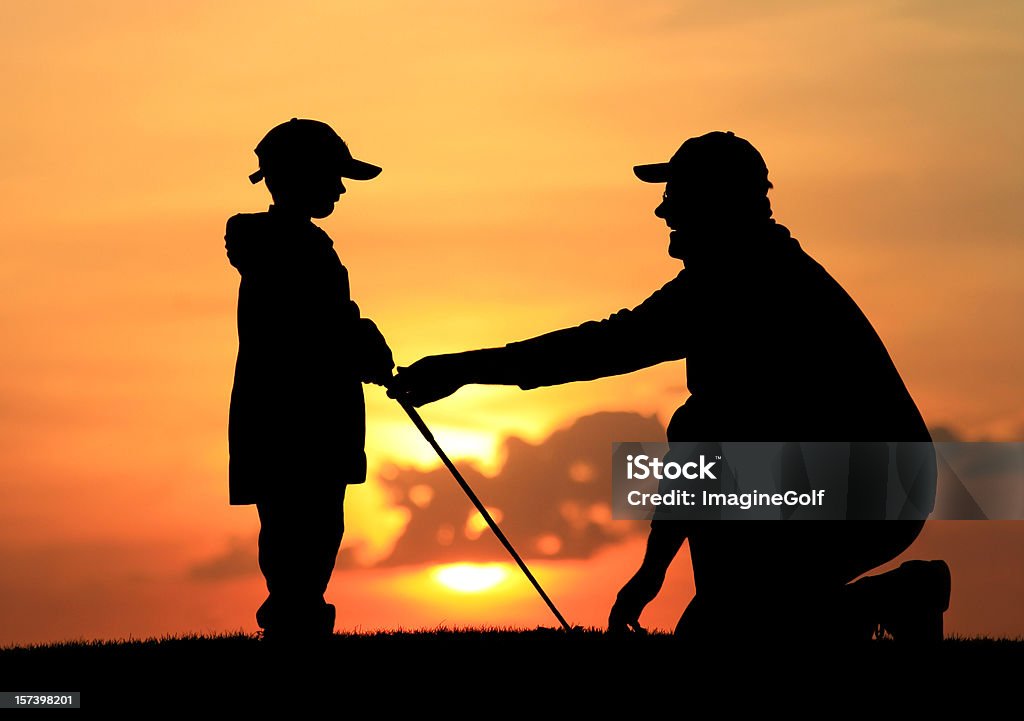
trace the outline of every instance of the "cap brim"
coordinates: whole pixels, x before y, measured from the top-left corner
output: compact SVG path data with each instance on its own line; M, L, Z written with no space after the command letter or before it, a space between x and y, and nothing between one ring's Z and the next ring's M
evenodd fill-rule
M650 183L659 183L668 182L670 175L670 163L658 163L654 164L650 164L634 166L634 174L642 181Z
M369 180L377 177L382 171L381 167L367 163L363 161L352 159L346 163L341 172L341 177L357 180Z
M382 172L382 168L365 162L347 158L339 174L342 177L358 180L369 180L375 178ZM265 178L265 173L263 169L259 169L248 176L251 183L256 184Z

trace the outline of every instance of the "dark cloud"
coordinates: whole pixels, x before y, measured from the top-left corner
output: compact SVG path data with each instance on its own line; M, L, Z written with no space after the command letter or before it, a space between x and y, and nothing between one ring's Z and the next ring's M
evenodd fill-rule
M604 412L582 417L535 445L513 436L504 441L504 463L496 475L488 476L469 463L458 464L463 475L487 508L491 509L505 533L523 557L588 558L605 545L620 541L627 534L647 532L645 523L611 521L611 444L618 440L663 440L665 431L656 417L624 412ZM411 520L389 556L379 564L390 566L428 562L478 561L506 559L506 552L486 527L451 475L443 468L427 471L391 466L379 481L390 495L392 504L409 510Z
M929 429L933 442L959 442L965 439L954 429L947 426L937 426Z
M218 555L193 565L188 572L188 577L193 580L204 581L220 581L252 575L259 572L257 553L257 537L242 538L234 536L228 539L227 548Z

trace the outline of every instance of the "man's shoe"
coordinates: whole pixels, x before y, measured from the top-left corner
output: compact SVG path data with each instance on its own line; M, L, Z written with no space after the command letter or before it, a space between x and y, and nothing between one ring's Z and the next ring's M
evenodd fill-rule
M914 644L926 644L942 642L943 637L943 613L948 610L951 592L951 575L948 565L942 560L925 561L913 560L904 563L892 572L893 595L883 607L879 620L880 631L890 634L894 640Z
M333 636L336 617L336 607L332 604L325 604L322 621L321 632L325 637L329 638Z
M943 637L943 613L948 609L951 590L951 575L947 564L941 560L926 561L915 560L904 563L896 569L879 575L865 577L846 587L847 614L852 636L864 639L889 637L901 643L916 644L939 643Z

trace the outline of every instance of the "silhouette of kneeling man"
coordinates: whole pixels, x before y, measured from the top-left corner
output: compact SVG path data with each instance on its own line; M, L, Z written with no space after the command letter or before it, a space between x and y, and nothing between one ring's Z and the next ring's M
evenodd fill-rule
M254 184L264 179L274 201L267 212L235 215L228 220L225 238L228 259L241 275L237 317L239 345L229 414L229 488L231 505L256 504L260 520L259 563L269 594L255 615L266 640L305 642L329 638L333 632L336 611L323 597L332 574L344 529L343 504L347 485L363 483L366 479L364 382L382 383L392 375L392 355L382 335L351 298L347 269L341 263L330 237L310 220L329 216L345 188L340 179L370 180L382 169L354 159L342 139L327 125L315 120L293 119L272 129L255 149L260 169L249 177Z
M685 269L641 304L608 317L501 347L424 358L399 372L388 393L418 406L448 396L467 383L510 384L526 389L627 373L667 361L686 359L687 402L675 412L667 430L668 441L837 441L868 444L880 441L931 441L926 425L878 335L853 300L772 216L767 165L753 145L729 132L714 132L685 141L669 162L637 166L633 172L644 182L667 184L655 214L671 228L668 251ZM944 562L919 562L848 586L856 577L900 555L918 536L924 521L691 521L654 518L642 567L620 592L609 618L610 630L642 630L638 616L661 588L668 565L688 539L697 591L676 630L690 639L739 640L792 638L794 628L819 637L869 637L879 623L903 638L941 638L941 616L948 604L949 576ZM911 495L925 506L934 496L934 474L920 478Z

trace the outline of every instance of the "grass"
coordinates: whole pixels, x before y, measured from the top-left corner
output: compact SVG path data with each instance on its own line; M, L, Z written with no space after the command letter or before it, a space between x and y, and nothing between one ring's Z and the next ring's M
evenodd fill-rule
M978 677L981 672L1019 672L1024 666L1024 640L951 637L935 648L922 650L882 641L855 648L826 648L789 644L763 648L694 649L680 644L669 634L611 636L598 629L580 629L568 634L554 629L477 628L440 628L424 631L399 630L337 635L316 650L274 649L249 634L197 635L114 641L78 641L0 649L0 691L82 691L83 707L130 708L158 704L164 708L189 708L199 703L227 708L250 707L281 700L340 704L346 696L367 696L394 705L440 702L446 694L457 693L462 698L499 696L506 703L532 703L536 695L559 689L561 701L591 699L646 689L661 693L685 682L688 688L742 677L761 682L777 677L876 683L887 678L908 679L919 675L933 679Z

